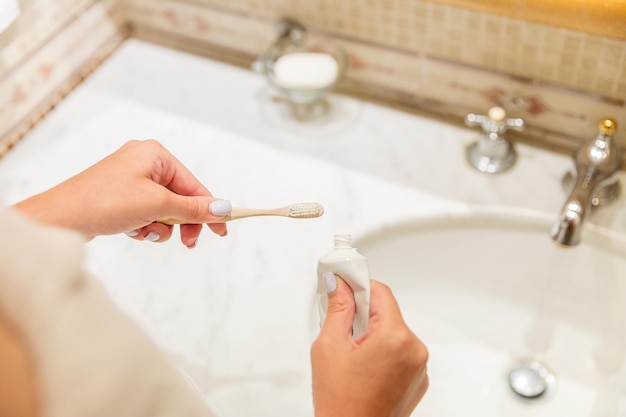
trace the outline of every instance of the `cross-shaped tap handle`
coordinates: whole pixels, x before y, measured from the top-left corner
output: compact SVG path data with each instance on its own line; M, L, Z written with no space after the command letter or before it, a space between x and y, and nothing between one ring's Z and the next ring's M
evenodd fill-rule
M471 127L476 126L481 126L484 132L488 134L494 133L501 134L510 129L521 131L524 127L524 121L520 118L506 118L506 112L502 107L494 106L488 110L487 115L481 115L470 113L467 115L465 121L467 125Z

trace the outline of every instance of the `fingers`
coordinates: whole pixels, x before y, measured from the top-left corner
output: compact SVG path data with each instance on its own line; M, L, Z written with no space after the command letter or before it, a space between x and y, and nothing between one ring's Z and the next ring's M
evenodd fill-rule
M169 192L170 198L166 198L167 204L165 208L168 212L168 216L189 224L200 223L207 223L229 214L232 209L230 201L215 199L210 191L177 159L166 149L155 141L148 141L152 145L157 146L162 164L158 175L153 175L152 180L165 187ZM181 239L186 246L190 247L191 242L196 242L201 228L183 226L181 230ZM212 224L208 227L219 236L227 236L227 228L225 224Z
M228 233L227 228L225 223L215 223L213 224L208 224L208 227L217 235L222 237L227 236Z
M176 218L182 221L189 222L188 224L182 224L180 228L181 232L181 241L189 248L194 247L202 229L202 223L208 223L209 228L216 234L223 237L227 235L227 227L225 223L210 223L231 213L232 207L231 201L204 197L190 197L178 196L177 200L181 201L180 206L180 215L175 215Z
M160 223L152 223L141 228L125 232L126 235L136 240L144 240L152 242L163 242L168 240L171 236L173 232L173 226L167 225Z
M232 209L231 203L226 200L219 200L212 197L182 196L166 191L167 195L164 199L163 208L157 211L171 213L169 216L183 222L180 227L181 242L190 249L195 247L204 223L214 221L222 218L230 213ZM155 222L140 228L125 233L134 239L161 242L168 240L172 233L172 226L159 222ZM221 236L227 235L227 229L224 223L209 224L213 232Z
M197 243L198 238L202 230L203 224L184 224L180 226L180 235L181 241L187 248L191 249L195 247Z
M382 340L391 346L393 344L398 350L406 353L414 359L414 365L417 366L425 365L428 359L428 352L425 346L421 341L411 330L404 321L398 304L389 287L386 285L377 281L371 280L370 285L371 292L370 297L370 319L368 328L365 335Z
M161 223L155 222L139 229L137 229L124 233L128 236L136 240L143 240L153 242L163 242L169 240L173 232L173 226L167 225ZM180 226L181 241L187 248L191 249L195 247L199 236L203 226L202 224L185 224Z
M370 283L370 325L374 324L381 320L397 322L404 324L399 306L389 287L379 281L371 280Z
M211 223L219 220L231 213L232 208L232 204L227 200L216 199L212 197L200 196L185 196L176 194L162 187L160 192L162 197L157 206L154 212L161 213L160 218L171 218L181 223L180 228L181 241L186 247L191 248L195 247L200 234L202 230L202 224L209 223L209 228L215 233L220 236L227 236L227 228L225 223Z
M164 186L176 194L190 196L202 196L213 197L209 191L192 173L188 168L175 157L163 146L158 142L148 140L147 142L158 147L158 151L162 164L159 172L151 177L154 181Z
M229 200L216 199L212 197L200 196L184 196L170 193L161 212L168 212L168 217L176 219L184 224L194 224L211 223L217 221L230 214L232 210L232 205ZM211 228L217 235L224 236L227 234L227 226L223 223L217 223ZM190 230L196 230L192 228Z
M326 337L334 339L347 340L351 340L353 322L355 314L355 305L354 296L350 287L341 279L332 273L328 272L324 274L324 281L328 294L328 308L326 317L320 332L320 337Z

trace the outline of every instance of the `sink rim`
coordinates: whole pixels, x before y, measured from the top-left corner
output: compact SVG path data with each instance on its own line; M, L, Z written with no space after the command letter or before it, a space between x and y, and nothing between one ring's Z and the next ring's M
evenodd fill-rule
M547 239L550 239L550 229L557 218L557 214L552 215L544 212L522 209L494 206L472 206L459 210L452 210L419 215L409 218L387 223L381 226L373 228L354 239L354 245L357 249L361 246L371 246L377 239L387 239L398 233L411 233L417 230L440 230L460 228L469 229L485 228L490 229L515 230L544 233ZM582 234L582 240L579 246L591 245L605 250L610 253L626 259L626 237L607 228L588 221L583 227ZM554 243L555 247L565 250L575 250L577 246L571 247L565 247Z

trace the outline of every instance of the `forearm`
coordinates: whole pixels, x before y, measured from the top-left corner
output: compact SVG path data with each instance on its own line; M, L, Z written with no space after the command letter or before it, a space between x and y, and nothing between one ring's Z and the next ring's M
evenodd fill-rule
M43 224L62 227L70 229L67 218L63 215L63 205L60 197L55 197L55 190L59 187L54 188L32 196L15 204L13 208L17 210L22 214L38 223Z
M72 195L70 186L65 183L62 183L48 190L28 198L15 204L13 208L37 223L52 226L73 230L83 235L87 238L92 238L95 236L89 232L89 223L84 223L85 211L90 210L88 203L80 201L81 195Z

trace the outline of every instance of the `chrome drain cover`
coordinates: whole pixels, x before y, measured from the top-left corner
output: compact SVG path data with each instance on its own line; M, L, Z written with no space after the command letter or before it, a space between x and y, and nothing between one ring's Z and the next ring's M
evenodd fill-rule
M539 362L535 361L524 361L509 372L509 382L510 386L515 393L520 396L527 399L535 399L540 397L549 392L554 385L556 380L553 374L543 365Z

